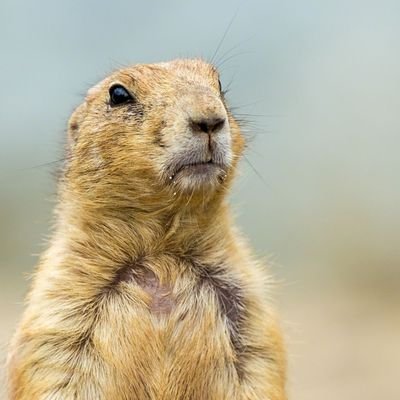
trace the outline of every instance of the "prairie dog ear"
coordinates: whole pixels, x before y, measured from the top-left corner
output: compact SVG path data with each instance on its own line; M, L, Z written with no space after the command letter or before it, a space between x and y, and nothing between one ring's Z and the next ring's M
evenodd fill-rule
M80 127L86 115L86 102L84 102L75 109L70 118L68 124L68 132L67 136L68 142L69 147L72 147L75 143L79 134Z

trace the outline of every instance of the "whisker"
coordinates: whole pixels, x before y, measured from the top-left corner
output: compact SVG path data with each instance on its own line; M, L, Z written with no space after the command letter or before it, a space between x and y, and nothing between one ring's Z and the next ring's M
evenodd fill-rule
M0 177L0 181L5 181L13 178L19 174L30 171L55 165L56 164L61 163L69 159L66 157L61 159L60 159L35 165L28 167L20 168L12 171L11 170L9 175L4 175Z
M226 58L226 59L219 63L218 68L219 69L221 69L223 65L227 63L229 61L240 56L244 55L253 54L253 52L246 50L248 51L244 51L236 53Z
M223 35L219 42L217 47L212 56L210 60L210 63L213 64L214 58L215 58L223 43L232 25L238 14L239 10L239 8L238 8L232 17L226 29L225 30Z
M228 56L231 52L235 50L239 47L251 40L255 35L254 35L249 38L240 42L229 49L223 53L219 59L215 61L217 67L219 70L220 62L222 62L223 61L225 56Z
M229 82L225 87L222 92L224 97L225 96L226 96L229 91L231 90L231 86L235 80L236 73L234 73Z
M265 186L265 187L269 188L269 186L263 177L254 166L250 161L246 155L243 155L243 156L245 160L253 171L258 177Z
M245 108L260 104L265 102L265 100L263 99L259 99L261 100L257 100L250 103L247 103L242 105L231 107L234 109L238 109Z
M264 118L277 118L280 116L276 114L260 114L244 113L240 113L234 112L235 117L236 116L243 117L247 117ZM232 108L231 109L232 111Z
M68 156L64 158L60 159L44 163L32 166L33 167L28 167L18 170L18 172L23 172L29 170L36 169L53 165L68 160Z

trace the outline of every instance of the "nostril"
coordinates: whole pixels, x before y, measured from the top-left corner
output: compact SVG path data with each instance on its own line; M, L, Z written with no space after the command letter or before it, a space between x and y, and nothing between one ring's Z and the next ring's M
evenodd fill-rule
M210 128L209 129L209 124L208 126L207 122L198 122L197 124L199 129L203 132L208 133Z
M216 132L222 129L225 123L225 118L220 118L216 120L212 127L212 131L215 132Z
M205 119L197 120L191 120L191 124L193 131L201 132L208 133L206 134L214 133L220 130L221 130L225 123L225 118L203 118Z

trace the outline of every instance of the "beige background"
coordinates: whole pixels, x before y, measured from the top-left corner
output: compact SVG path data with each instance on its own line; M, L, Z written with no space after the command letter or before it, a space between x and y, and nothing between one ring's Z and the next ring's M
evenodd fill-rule
M217 54L224 86L230 85L229 101L250 120L248 135L251 141L232 199L239 223L250 238L260 256L269 258L279 285L277 296L289 347L291 400L400 399L398 380L400 372L400 211L399 158L400 140L400 2L396 1L201 1L164 1L66 2L1 0L0 10L0 327L2 355L21 312L30 274L49 234L55 189L54 172L58 163L38 168L32 166L61 159L66 120L88 87L120 64L157 61L184 56L211 57L235 12L236 17Z

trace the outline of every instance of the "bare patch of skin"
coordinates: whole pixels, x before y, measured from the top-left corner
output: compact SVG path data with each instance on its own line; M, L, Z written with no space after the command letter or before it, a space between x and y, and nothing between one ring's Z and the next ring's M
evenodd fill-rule
M134 282L150 297L149 308L150 312L156 315L165 315L170 313L174 307L175 303L172 297L172 289L170 285L161 283L157 276L151 270L139 265L126 265L118 271L111 285L112 289L118 287L120 283L127 282L127 283Z
M136 281L139 286L150 296L151 300L149 307L151 312L156 315L162 315L169 314L172 310L175 304L171 293L172 291L170 286L166 284L162 284L153 272L147 269L143 269L136 277Z

